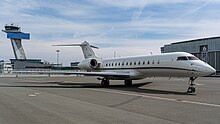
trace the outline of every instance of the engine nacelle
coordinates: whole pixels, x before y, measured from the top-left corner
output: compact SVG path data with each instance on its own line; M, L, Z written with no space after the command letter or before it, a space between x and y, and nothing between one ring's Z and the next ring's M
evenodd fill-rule
M84 61L80 62L78 66L80 69L87 70L92 70L98 68L99 64L99 62L95 59L85 59Z

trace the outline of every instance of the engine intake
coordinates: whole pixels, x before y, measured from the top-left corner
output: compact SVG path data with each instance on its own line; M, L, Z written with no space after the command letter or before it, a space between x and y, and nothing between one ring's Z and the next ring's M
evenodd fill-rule
M81 69L88 70L92 70L97 68L99 64L97 60L95 59L87 59L79 63L78 67Z
M91 59L90 64L90 65L92 68L96 68L98 64L98 63L95 59Z

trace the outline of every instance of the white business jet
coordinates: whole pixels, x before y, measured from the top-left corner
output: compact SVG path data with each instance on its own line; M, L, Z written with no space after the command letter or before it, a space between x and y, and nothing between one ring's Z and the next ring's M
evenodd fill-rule
M151 55L149 56L145 55L141 56L125 57L106 59L101 59L96 56L92 48L99 48L90 44L85 41L81 44L53 45L56 46L80 46L82 49L85 58L86 59L79 63L78 67L82 70L86 70L88 72L71 72L71 74L79 74L83 75L98 76L103 78L96 78L101 80L101 85L105 87L109 86L109 80L124 80L124 85L128 86L132 85L132 80L143 79L149 77L189 77L189 86L187 92L190 93L194 93L195 91L194 85L195 85L194 81L197 77L208 76L216 72L216 70L208 64L200 60L191 54L190 53L182 52L165 53L158 55Z

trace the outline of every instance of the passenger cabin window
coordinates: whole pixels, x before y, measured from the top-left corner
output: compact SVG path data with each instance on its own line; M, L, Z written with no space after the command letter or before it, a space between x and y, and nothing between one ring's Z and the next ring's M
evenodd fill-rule
M188 60L186 56L180 56L182 57L178 57L177 60L177 61Z
M188 56L188 59L191 60L197 60L199 59L193 56Z

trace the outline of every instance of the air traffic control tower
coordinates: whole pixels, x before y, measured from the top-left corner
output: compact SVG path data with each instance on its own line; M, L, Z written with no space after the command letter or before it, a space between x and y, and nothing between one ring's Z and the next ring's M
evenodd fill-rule
M5 26L5 30L1 30L7 34L7 39L8 37L11 41L12 46L15 58L16 59L10 59L12 66L13 69L50 69L54 66L48 63L41 62L41 59L27 59L25 55L24 49L22 45L22 39L30 40L30 35L29 33L25 33L21 32L21 28L12 24L11 25L7 25Z
M29 33L25 33L21 32L21 31L20 27L16 26L13 25L15 24L10 24L12 25L7 25L5 26L5 30L1 30L6 33L7 33L7 38L10 38L14 54L16 60L25 60L26 58L24 50L21 42L23 38L24 39L30 40L28 39L30 39L30 35Z

